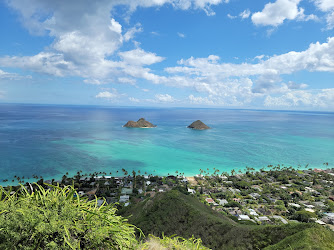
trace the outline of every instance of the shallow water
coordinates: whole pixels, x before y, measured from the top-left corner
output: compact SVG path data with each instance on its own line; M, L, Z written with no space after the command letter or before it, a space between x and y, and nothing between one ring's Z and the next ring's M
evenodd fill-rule
M331 168L334 163L334 113L242 110L210 109L187 109L121 108L78 106L66 106L18 105L0 104L0 182L4 179L13 179L14 175L29 177L36 174L48 179L60 179L65 172L73 174L80 170L84 172L105 171L114 175L121 174L122 167L130 173L134 170L149 173L163 175L177 171L186 175L194 175L199 173L199 169L216 169L229 172L233 169L243 169L247 166L259 169L270 164L281 164L295 166L324 168L323 163L328 162ZM142 117L159 127L148 129L125 128L121 126L129 120L137 120ZM203 131L195 131L185 127L198 118L213 129Z

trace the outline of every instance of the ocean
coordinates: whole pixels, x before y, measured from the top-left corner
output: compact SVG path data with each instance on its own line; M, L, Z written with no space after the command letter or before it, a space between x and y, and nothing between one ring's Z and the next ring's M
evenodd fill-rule
M214 109L164 108L101 107L93 106L35 105L0 104L0 185L4 179L12 180L14 176L29 178L35 175L42 176L46 179L60 179L67 172L72 176L80 170L84 173L105 172L111 175L121 175L123 168L130 173L134 170L141 173L163 175L181 173L187 176L199 174L201 169L211 173L217 168L221 172L229 172L233 169L240 170L251 167L257 170L270 165L279 165L306 168L323 168L334 167L334 112L279 111ZM156 128L145 129L121 127L129 120L137 120L142 117L155 124ZM186 127L198 118L213 129L197 131ZM329 162L329 167L323 164Z

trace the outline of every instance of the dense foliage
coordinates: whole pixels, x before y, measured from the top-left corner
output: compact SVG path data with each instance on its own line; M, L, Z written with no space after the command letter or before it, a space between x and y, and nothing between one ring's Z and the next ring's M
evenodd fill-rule
M241 225L233 221L200 202L195 198L189 195L185 195L175 190L169 192L158 194L152 199L147 200L119 211L124 216L130 216L129 221L142 229L145 234L153 234L159 237L163 235L171 235L175 234L187 238L193 236L202 239L205 246L215 249L262 249L277 244L291 236L295 235L294 244L300 244L307 230L314 229L314 232L324 235L323 240L331 243L334 236L333 232L313 223L304 223L290 224L282 226L257 226ZM318 242L310 240L310 246L316 247Z
M99 207L97 204L97 199L90 201L79 197L72 185L62 188L50 185L48 189L44 189L42 186L35 184L28 189L22 186L17 191L7 190L0 186L0 249L118 249L139 249L143 250L154 249L182 249L201 250L208 249L201 244L201 240L190 237L188 240L181 237L168 237L164 236L160 239L150 234L147 241L143 234L139 233L140 238L136 238L135 231L142 232L134 226L127 223L126 219L116 215L116 208L110 205L104 204Z
M0 187L0 249L78 249L82 248L91 249L101 249L109 248L126 249L131 248L137 244L135 236L135 227L127 223L124 218L115 215L116 209L112 206L107 205L98 207L96 200L90 201L84 200L79 197L71 186L63 188L53 187L47 190L35 184L35 189L29 191L22 186L19 190L12 194Z

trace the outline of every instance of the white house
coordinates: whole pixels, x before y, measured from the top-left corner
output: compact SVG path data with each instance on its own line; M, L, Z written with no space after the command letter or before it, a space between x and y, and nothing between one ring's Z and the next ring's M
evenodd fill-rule
M119 201L121 203L125 203L129 201L129 195L121 195Z

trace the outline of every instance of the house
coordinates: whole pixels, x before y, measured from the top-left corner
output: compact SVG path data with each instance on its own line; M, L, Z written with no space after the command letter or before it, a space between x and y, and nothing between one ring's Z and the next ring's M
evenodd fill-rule
M125 184L124 185L125 188L132 188L133 186L132 182L131 181Z
M258 191L262 192L262 188L260 186L256 185L254 185L250 186L254 189L258 190Z
M287 219L286 221L283 217L275 215L270 217L275 219L282 220L280 221L284 224L288 224Z
M323 221L328 224L334 225L334 213L324 213L325 216L322 218L322 222Z
M266 216L261 216L257 218L259 219L258 220L262 222L269 221L271 220Z
M219 205L223 206L229 202L225 199L217 199L217 200L219 203Z
M227 210L229 214L236 216L241 215L242 213L242 211L237 207L230 207L225 209Z
M184 178L180 181L183 183L188 183L188 182L187 178Z
M196 194L196 191L193 189L188 188L188 192L192 194Z
M95 177L95 179L99 179L104 180L110 179L113 177L111 176L99 176Z
M321 225L326 225L326 223L320 220L316 220L315 223L317 223Z
M81 177L79 181L81 182L89 180L86 178L88 177Z
M129 195L121 195L119 201L121 203L125 203L129 201Z
M293 203L288 203L288 205L293 207L300 208L301 206L299 204Z
M238 220L250 220L250 217L247 215L238 215Z
M240 190L239 189L235 189L231 187L229 189L233 194L240 193Z
M248 195L250 196L254 199L256 199L260 197L261 195L257 193L252 193Z
M132 188L122 188L121 193L122 194L132 194L133 190Z
M205 200L210 204L211 204L215 203L213 199L211 198L206 198Z
M81 196L82 196L86 193L83 191L78 191L78 195Z
M250 215L257 216L258 216L258 213L253 209L248 209L250 214Z
M317 207L326 207L326 205L322 202L314 202L313 204Z

